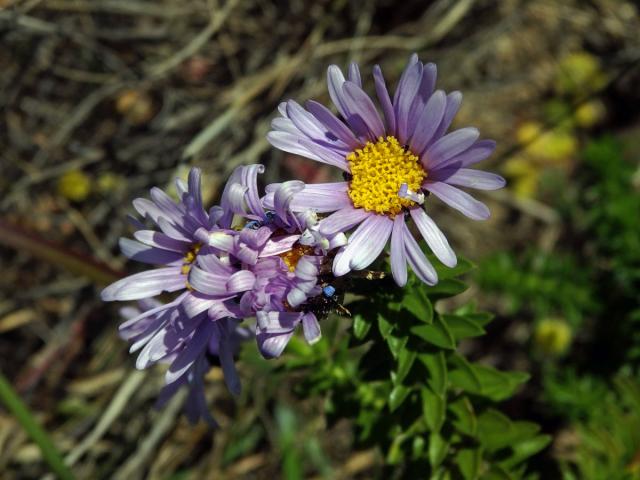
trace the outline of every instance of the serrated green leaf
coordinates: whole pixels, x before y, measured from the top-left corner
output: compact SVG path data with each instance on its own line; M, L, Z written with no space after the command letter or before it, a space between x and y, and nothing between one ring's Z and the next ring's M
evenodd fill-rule
M438 433L432 432L429 437L429 444L428 457L432 468L435 469L440 465L445 458L449 449L449 445Z
M393 329L393 325L382 315L378 312L377 318L378 328L380 333L385 341Z
M363 315L356 313L354 316L353 327L354 335L356 339L361 340L365 338L369 331L371 327L371 322L367 321L367 320Z
M418 355L419 360L424 364L428 371L429 375L427 383L433 391L439 394L444 394L447 387L447 367L444 352L440 351L432 353L422 353Z
M462 433L475 438L477 431L477 419L472 405L467 397L461 397L461 398L450 404L449 407L453 415L453 424L456 429Z
M442 315L444 321L457 341L467 338L481 336L487 332L482 327L466 316L456 315L446 315Z
M465 448L456 453L455 462L459 469L462 476L465 480L475 480L479 478L481 461L481 450L478 448Z
M419 325L411 327L410 331L415 335L432 344L441 348L454 350L456 345L454 337L453 336L446 325L442 320L439 315L435 315L433 323L430 325Z
M405 348L399 352L397 357L398 363L397 369L396 371L395 382L400 383L404 380L410 371L413 365L417 355L415 351L412 351Z
M437 394L427 387L423 387L421 390L423 416L430 431L435 432L439 432L444 422L445 418L446 401L445 401L444 396Z
M405 400L411 391L411 388L400 384L395 386L391 391L389 395L389 407L392 412L396 410Z

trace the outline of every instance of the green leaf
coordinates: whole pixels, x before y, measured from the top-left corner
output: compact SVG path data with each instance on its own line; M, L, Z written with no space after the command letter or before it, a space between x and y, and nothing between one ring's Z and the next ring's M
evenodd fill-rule
M397 435L394 439L390 447L386 457L386 462L392 465L399 464L404 458L404 453L402 447L402 443L407 439L407 435Z
M386 339L388 347L394 358L398 359L398 356L403 350L408 340L408 336L399 337L389 334Z
M467 290L468 286L463 281L455 279L446 279L444 280L440 280L439 283L431 287L427 287L427 293L430 299L434 300L435 299L446 298L455 296Z
M432 432L429 437L429 446L428 455L430 464L433 469L436 469L442 462L445 458L449 449L449 445L438 433Z
M392 390L389 395L389 407L392 412L396 410L404 401L407 397L411 391L411 388L401 384L395 386Z
M365 338L369 331L371 327L371 323L365 319L364 315L356 313L354 317L353 326L354 335L356 339L361 340Z
M431 302L424 291L424 287L421 286L410 291L404 298L402 305L405 308L414 316L419 320L427 324L431 324L433 320L433 306Z
M456 454L455 461L462 475L465 480L475 480L479 478L481 461L481 449L477 448L463 448Z
M438 277L441 281L447 279L459 277L475 268L475 265L468 260L460 257L458 257L457 265L453 268L446 267L436 260L432 262L436 270ZM430 252L428 255L431 259L436 258Z
M493 451L512 446L520 442L528 440L537 435L540 428L537 424L521 421L514 422L503 414L496 410L492 409L488 409L478 417L478 438L481 444L489 451Z
M380 333L385 341L393 329L393 325L381 314L379 312L377 316L378 328Z
M424 439L421 435L417 435L413 438L412 447L412 457L414 460L418 460L422 458L426 443Z
M461 340L465 338L481 336L487 332L479 325L468 317L459 315L446 315L442 315L444 321L452 333L456 340Z
M472 405L467 397L461 397L461 398L450 404L449 407L454 417L453 422L455 428L462 433L475 438L477 431L477 419Z
M492 314L487 312L476 312L472 313L466 313L464 316L478 325L482 327L486 326L489 323L496 317Z
M405 348L399 352L397 357L398 363L395 380L396 383L401 383L406 377L410 371L413 365L417 355L415 351L412 351Z
M545 448L551 441L552 437L548 435L538 435L531 438L527 439L512 446L513 453L508 459L501 462L501 465L507 468L512 468Z
M480 393L482 386L479 379L471 365L464 357L458 354L451 355L453 368L449 368L449 380L452 385L465 391L471 393Z
M440 351L433 353L420 353L418 356L419 360L424 364L427 369L430 377L427 379L427 383L431 388L435 392L443 395L445 393L447 386L447 367L444 352Z
M491 367L475 363L470 363L463 357L457 354L450 355L452 366L449 371L449 376L451 384L469 393L481 395L496 401L500 401L510 397L520 385L528 380L529 376L526 372L502 372Z
M420 325L411 327L410 331L415 335L438 347L452 350L455 349L456 344L453 336L439 315L435 315L434 322L430 325Z
M516 389L530 378L527 373L514 371L508 372L499 371L491 367L479 364L472 364L472 367L481 384L481 394L495 401L500 401L510 397L514 394Z
M445 412L446 404L444 396L437 394L427 387L423 387L421 390L423 416L430 431L435 432L439 432L445 420Z

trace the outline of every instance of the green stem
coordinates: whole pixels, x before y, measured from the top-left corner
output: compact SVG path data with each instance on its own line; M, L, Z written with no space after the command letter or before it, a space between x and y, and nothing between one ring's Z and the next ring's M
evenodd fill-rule
M4 375L0 371L0 400L5 404L7 408L15 417L34 442L38 445L45 460L53 472L62 480L74 480L73 474L65 464L61 456L46 432L39 424L14 390Z

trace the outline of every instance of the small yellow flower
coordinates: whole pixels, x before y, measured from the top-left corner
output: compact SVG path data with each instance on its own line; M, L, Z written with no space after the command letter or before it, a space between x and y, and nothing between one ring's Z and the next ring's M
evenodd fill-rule
M605 105L599 100L592 100L581 105L577 109L574 115L576 123L581 127L586 128L591 128L602 120L606 113Z
M565 353L570 345L572 340L572 332L570 327L564 320L552 318L540 320L535 327L534 334L534 344L544 353L553 356L559 356Z
M578 95L592 92L604 86L606 82L606 76L601 69L600 63L598 58L586 52L576 52L568 55L561 61L558 67L555 83L556 90L560 93L565 94Z
M69 200L79 202L83 201L87 198L91 191L91 178L83 172L79 170L70 170L58 179L57 190L60 195Z

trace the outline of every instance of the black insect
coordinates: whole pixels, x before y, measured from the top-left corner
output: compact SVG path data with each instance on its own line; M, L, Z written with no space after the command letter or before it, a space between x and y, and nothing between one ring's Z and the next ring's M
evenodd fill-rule
M337 293L335 287L329 284L324 284L322 288L322 293L319 295L308 300L305 306L305 310L314 313L319 318L325 318L330 314L336 312L343 315L351 316L350 311L341 304L342 300Z

